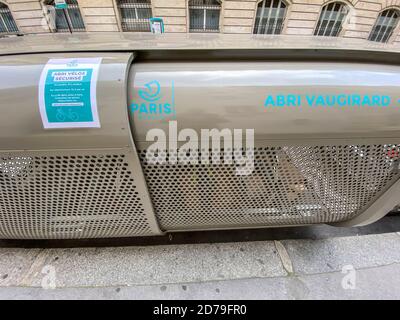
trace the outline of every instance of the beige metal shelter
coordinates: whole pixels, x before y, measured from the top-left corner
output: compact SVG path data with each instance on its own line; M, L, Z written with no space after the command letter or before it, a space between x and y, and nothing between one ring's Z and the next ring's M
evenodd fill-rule
M382 217L399 203L400 125L400 47L359 40L304 37L202 34L76 34L14 37L0 40L0 225L0 238L36 239L113 237L155 235L172 231L289 226L323 223L351 226L371 223ZM237 163L201 163L202 156L211 159L215 145L201 134L204 129L228 132L254 130L254 166L249 174L237 175ZM187 142L178 136L184 128L196 136L198 164L173 161L175 149ZM147 135L154 129L167 133L162 140L167 147L164 163L153 163L147 154L154 143ZM79 126L79 108L87 103L95 106L100 125L96 127ZM232 155L246 154L246 140L241 135L241 148L232 147ZM42 112L54 113L52 129L46 128ZM101 59L96 77L89 62ZM60 127L70 122L78 123L76 127ZM178 129L175 135L170 130L175 123ZM94 81L90 87L85 77Z

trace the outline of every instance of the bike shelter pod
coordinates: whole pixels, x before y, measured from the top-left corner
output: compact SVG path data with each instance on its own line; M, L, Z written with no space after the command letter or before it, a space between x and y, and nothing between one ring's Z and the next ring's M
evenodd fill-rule
M134 64L130 73L130 101L136 102L132 107L131 125L156 214L162 229L170 231L259 226L285 226L324 223L347 225L362 224L376 220L383 214L375 206L374 213L364 211L378 201L387 214L398 202L399 188L399 106L400 66L338 62L286 62L220 61L214 62L147 62ZM212 163L214 145L200 133L204 129L217 129L222 141L227 138L231 145L234 129L254 129L254 166L249 174L238 176L235 161L227 165L222 158L219 164ZM167 146L183 145L193 133L183 134L186 128L193 130L199 152L189 159L199 160L191 165L178 161L161 164L146 156L148 150L154 146L154 141L146 139L148 131L157 127L170 134L164 138ZM160 97L156 104L159 108L151 110L151 102L140 92L156 79L161 88ZM233 154L242 153L246 146L244 140L241 148L232 150ZM167 103L171 108L171 113L160 108ZM167 160L175 150L168 147ZM209 157L209 164L200 160ZM245 139L243 131L239 139ZM385 193L386 200L379 199Z
M0 127L1 160L0 165L1 207L0 238L79 238L114 237L161 234L150 201L142 171L129 128L128 113L126 106L126 81L132 57L131 53L77 53L72 54L43 54L2 57L0 69L1 78L0 103L5 118ZM97 104L101 128L73 128L45 130L38 108L38 97L40 77L43 69L50 59L81 58L91 58L100 56L102 60L97 81Z
M192 51L166 49L154 53L151 40L148 48L121 45L101 51L102 45L74 52L42 52L19 54L10 51L0 57L0 107L4 115L0 127L0 238L37 239L96 238L157 235L172 231L289 226L323 223L338 225L361 225L375 221L397 205L400 192L399 171L400 151L399 108L400 66L392 59L358 62L335 59L327 53L313 62L308 51L301 57L288 57L283 61L269 57L267 49L254 57L254 49L242 50L240 56L208 47L208 58ZM253 162L235 162L253 153ZM232 162L225 162L222 153L230 151ZM212 140L211 131L221 139ZM179 150L189 142L191 148ZM89 105L90 114L82 112ZM164 144L166 151L158 150ZM244 168L244 174L237 173Z

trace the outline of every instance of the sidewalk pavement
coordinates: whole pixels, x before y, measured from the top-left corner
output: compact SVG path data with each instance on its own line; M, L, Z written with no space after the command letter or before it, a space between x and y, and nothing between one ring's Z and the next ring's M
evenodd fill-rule
M201 244L192 244L132 247L45 249L0 248L0 299L271 299L400 299L400 233L387 233L316 240L291 240Z

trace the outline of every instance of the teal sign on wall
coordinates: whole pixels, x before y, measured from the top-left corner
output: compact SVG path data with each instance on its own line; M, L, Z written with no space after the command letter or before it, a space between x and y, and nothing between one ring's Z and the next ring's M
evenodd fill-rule
M152 33L154 33L159 34L164 33L164 23L162 18L154 17L149 19L150 21L151 29Z
M65 0L55 0L55 8L58 9L65 9L67 8L67 4Z
M50 59L42 71L39 87L39 100L40 112L44 128L73 128L100 127L97 106L96 92L98 71L101 62L101 58L78 58L74 59Z

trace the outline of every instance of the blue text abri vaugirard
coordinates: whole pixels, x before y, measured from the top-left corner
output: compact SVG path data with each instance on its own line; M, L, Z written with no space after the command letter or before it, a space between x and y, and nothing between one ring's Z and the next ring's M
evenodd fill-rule
M343 94L329 95L319 94L317 95L313 94L308 95L286 94L278 94L274 95L268 95L265 100L264 106L267 107L332 107L336 106L345 107L386 107L391 105L392 101L391 97L387 95L372 95L350 94Z

